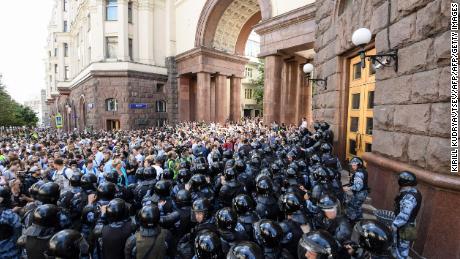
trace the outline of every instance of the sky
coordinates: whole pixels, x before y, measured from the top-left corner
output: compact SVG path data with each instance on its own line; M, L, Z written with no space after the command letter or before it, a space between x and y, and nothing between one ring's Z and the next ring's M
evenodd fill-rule
M40 97L40 90L45 88L45 65L44 60L46 53L45 49L47 37L47 29L51 16L52 8L54 4L54 0L24 0L20 1L0 0L0 72L3 76L2 81L7 87L8 92L18 103L23 103L24 101Z

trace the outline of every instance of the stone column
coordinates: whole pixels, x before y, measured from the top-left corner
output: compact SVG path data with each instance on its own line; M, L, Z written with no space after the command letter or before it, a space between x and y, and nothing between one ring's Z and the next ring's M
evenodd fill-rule
M173 1L166 1L165 5L166 15L166 19L165 24L166 28L165 32L166 50L166 57L172 56L176 55L176 50L175 46L176 42L175 33L175 23L176 19L175 10L175 2Z
M216 117L215 120L220 123L225 123L226 120L229 119L229 100L227 92L227 76L218 74L216 77L215 104Z
M210 87L210 94L211 98L210 103L210 109L211 113L210 116L212 121L216 121L216 102L218 102L216 96L216 76L212 76L211 78Z
M284 87L282 87L281 95L282 99L282 103L281 107L283 108L281 112L281 122L288 124L296 124L296 117L295 119L297 104L296 106L297 92L297 63L294 59L289 61L285 62L285 72L284 76L285 80L283 81Z
M265 75L264 98L263 104L264 110L264 123L269 124L275 121L280 122L281 97L281 78L280 74L282 70L283 63L281 57L276 55L275 55L265 57Z
M91 36L90 37L91 41L89 45L91 48L91 58L90 62L97 62L101 61L105 59L105 48L104 44L105 40L104 33L104 26L105 22L104 11L105 6L104 5L104 1L98 0L95 4L91 10L91 28L90 32Z
M118 0L118 5L117 9L118 13L118 59L124 61L128 61L129 59L129 50L128 27L128 1L126 0Z
M139 26L138 11L139 5L138 7L138 2L133 2L132 5L133 10L131 11L133 12L132 17L133 15L132 19L133 43L133 56L132 60L135 62L139 62L139 47L138 49L139 43Z
M195 120L199 121L211 122L211 101L210 88L211 78L209 73L203 72L198 72L197 75L197 91L196 98L197 96L196 103L196 116Z
M154 29L153 5L150 0L139 0L139 13L138 17L139 17L138 23L139 35L139 59L141 63L154 65L153 50L153 27Z
M241 78L233 77L231 77L230 82L230 120L234 122L238 122L241 118Z
M178 101L179 109L179 120L182 121L187 121L191 120L190 115L191 108L190 95L190 78L185 76L180 76L179 79L179 103Z

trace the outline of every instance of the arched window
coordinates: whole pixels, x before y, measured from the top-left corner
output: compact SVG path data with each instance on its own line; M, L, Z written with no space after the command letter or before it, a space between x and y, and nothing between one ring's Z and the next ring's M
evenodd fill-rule
M156 101L156 112L166 112L166 102L162 100L158 101Z
M117 111L118 109L118 104L116 99L112 98L108 99L107 98L105 102L106 104L106 110L109 111Z

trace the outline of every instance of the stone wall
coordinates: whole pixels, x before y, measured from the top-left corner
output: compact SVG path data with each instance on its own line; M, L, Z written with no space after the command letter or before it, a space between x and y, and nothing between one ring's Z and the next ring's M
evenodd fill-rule
M325 0L316 2L317 7L316 20L317 24L315 49L317 53L315 60L318 78L328 77L328 87L326 91L318 88L313 98L313 114L315 119L325 120L331 123L335 131L339 131L341 125L346 122L341 117L349 105L340 101L348 93L343 91L343 71L344 56L357 49L351 43L352 32L361 27L369 28L374 36L377 53L398 48L399 56L399 69L397 73L391 68L384 68L377 71L374 114L373 152L403 162L438 173L449 173L449 100L450 96L449 71L450 45L449 30L450 1L444 0L391 0L390 19L390 47L387 40L387 25L389 1L381 0L356 0L339 15L340 1Z

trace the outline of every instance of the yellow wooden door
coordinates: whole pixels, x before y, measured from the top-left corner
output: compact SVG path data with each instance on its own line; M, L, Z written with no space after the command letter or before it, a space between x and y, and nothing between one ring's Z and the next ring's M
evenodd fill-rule
M371 152L372 148L373 114L375 82L375 70L370 61L366 59L365 69L361 65L361 60L359 56L350 59L349 103L348 108L346 153L348 159L354 156L360 156L365 152ZM367 55L375 55L375 48L366 52Z

